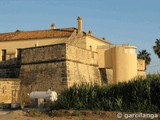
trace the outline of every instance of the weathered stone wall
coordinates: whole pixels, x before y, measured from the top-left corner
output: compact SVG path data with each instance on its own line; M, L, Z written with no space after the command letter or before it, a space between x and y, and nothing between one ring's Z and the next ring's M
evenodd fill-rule
M25 64L43 63L44 62L51 62L55 61L55 62L60 60L64 60L66 57L66 53L65 55L66 48L65 44L57 44L53 45L43 46L38 47L34 47L30 48L22 49L21 54L21 59L22 59L21 63L22 65Z
M93 52L89 50L79 48L74 46L68 45L66 45L66 56L67 62L66 60L67 71L68 87L72 86L74 83L78 84L85 83L89 83L101 85L101 80L99 71L97 63L97 52Z
M13 59L7 60L5 61L1 61L0 64L0 78L18 78L19 77L20 67L20 59L15 58Z
M19 95L20 83L20 79L3 78L0 78L0 103L6 103L4 104L11 103L19 103Z
M113 84L113 69L99 68L100 74L101 74L102 86L106 86L110 84Z
M22 49L21 54L22 52L22 62L20 75L21 83L21 99L25 101L28 99L29 101L29 96L26 95L33 91L46 91L50 88L54 89L58 92L60 92L65 89L67 88L67 81L65 55L65 48L66 50L65 44L59 44L57 45L48 46L38 47L32 48Z
M101 83L100 74L97 66L82 64L84 63L79 63L72 61L67 61L67 75L68 83L68 87L72 86L73 84L77 84L88 83L101 85Z
M46 91L50 88L55 89L58 93L62 91L67 88L66 68L65 63L65 62L55 62L51 63L44 63L36 64L22 65L21 68L21 72L20 76L21 82L21 94L22 100L27 100L28 96L26 95L32 92L30 91Z
M99 71L97 63L97 53L95 52L91 52L91 51L79 48L66 44L56 44L58 45L53 45L37 47L24 49L23 48L21 52L22 54L21 62L22 60L20 73L21 85L21 100L27 102L28 99L29 101L29 97L30 96L26 95L32 91L46 91L50 88L52 88L59 92L71 86L75 83L77 84L84 83L90 83L97 84L101 85L101 80Z
M18 78L20 70L20 68L18 67L8 67L6 68L0 68L0 78Z
M85 64L89 65L93 65L98 66L98 62L97 59L98 55L97 52L95 52L88 50L80 48L70 45L66 44L66 58L67 60L71 60L76 62Z

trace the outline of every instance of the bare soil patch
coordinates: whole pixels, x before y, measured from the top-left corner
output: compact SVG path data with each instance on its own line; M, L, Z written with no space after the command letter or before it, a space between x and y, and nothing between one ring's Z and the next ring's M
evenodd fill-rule
M24 112L21 110L14 110L16 111L11 111L5 114L0 114L0 120L125 120L125 118L123 116L121 119L117 118L117 113L119 112L115 112L99 111L81 110L54 110L46 114L40 112L34 111ZM127 120L150 120L152 119L134 118L130 118ZM156 120L160 120L158 119L153 119ZM123 114L125 114L124 112Z

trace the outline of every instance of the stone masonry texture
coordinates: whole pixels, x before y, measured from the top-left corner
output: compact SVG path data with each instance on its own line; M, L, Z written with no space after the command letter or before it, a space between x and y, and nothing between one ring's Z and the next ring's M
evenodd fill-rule
M101 79L97 63L97 54L98 53L87 50L76 47L66 44L56 44L58 45L53 45L37 47L32 48L22 49L21 54L21 62L22 60L20 72L21 86L21 100L26 103L29 102L29 98L28 94L32 91L46 91L50 88L55 90L59 93L66 89L70 87L74 84L89 83L101 85Z

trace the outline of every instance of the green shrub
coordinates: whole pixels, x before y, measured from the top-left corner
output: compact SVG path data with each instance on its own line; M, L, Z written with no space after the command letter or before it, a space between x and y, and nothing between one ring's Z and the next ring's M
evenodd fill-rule
M138 112L159 112L160 110L160 92L159 94L160 88L160 75L148 75L146 79L144 80L140 78L137 79L132 81L121 83L111 85L103 87L102 87L95 85L89 84L75 85L68 89L62 92L55 104L53 105L53 109L87 109L96 110L117 111Z

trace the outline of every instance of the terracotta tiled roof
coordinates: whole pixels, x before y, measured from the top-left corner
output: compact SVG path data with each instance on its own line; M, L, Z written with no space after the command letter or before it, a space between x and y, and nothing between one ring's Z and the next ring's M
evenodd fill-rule
M30 31L21 31L17 30L16 32L8 33L1 33L0 36L0 41L11 40L19 40L34 39L38 39L47 38L62 37L68 37L72 34L75 29L76 31L76 28L64 28L62 29L57 29L51 30L53 29L48 30L44 30Z

